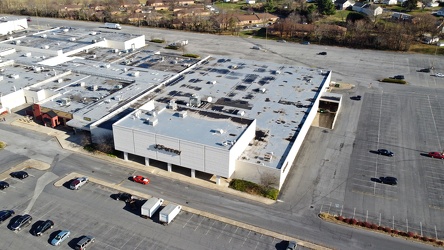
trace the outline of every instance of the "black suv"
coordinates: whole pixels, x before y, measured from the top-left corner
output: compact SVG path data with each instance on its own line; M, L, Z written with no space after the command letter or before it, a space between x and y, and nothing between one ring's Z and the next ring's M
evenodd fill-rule
M327 52L319 52L318 55L327 55Z
M23 171L16 171L18 172L14 172L10 173L11 176L15 178L22 179L24 179L28 177L29 176L27 172Z
M387 177L380 177L381 182L385 184L392 185L397 185L397 178L389 176L385 176Z
M418 70L418 72L422 72L429 73L431 71L430 68L426 68Z
M125 202L128 202L134 198L131 194L127 193L120 193L116 195L116 200L121 200Z
M405 79L404 75L397 75L392 78L396 79L403 80Z
M392 156L394 156L394 153L386 149L378 149L377 152L379 155Z
M0 182L0 190L2 190L9 187L9 184L7 182L1 181Z
M50 220L47 220L41 223L35 228L34 233L35 236L40 236L49 229L54 227L54 222Z
M0 223L4 222L6 220L11 217L11 216L15 214L16 213L12 210L4 210L0 211Z
M27 214L20 216L11 226L11 230L15 231L19 231L23 228L21 227L28 226L32 221L32 217L28 214Z

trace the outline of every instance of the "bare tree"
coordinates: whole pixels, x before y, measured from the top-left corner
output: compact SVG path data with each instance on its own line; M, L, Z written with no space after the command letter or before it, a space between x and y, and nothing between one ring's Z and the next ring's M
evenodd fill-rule
M266 188L270 188L278 183L277 177L271 173L265 172L266 173L262 173L260 177L260 184Z

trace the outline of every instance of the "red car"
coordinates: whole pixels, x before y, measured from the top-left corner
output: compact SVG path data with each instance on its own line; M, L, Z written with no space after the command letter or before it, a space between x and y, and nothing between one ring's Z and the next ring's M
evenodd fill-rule
M438 152L430 152L429 151L428 156L432 158L444 159L444 155L442 153Z
M132 178L134 182L140 183L145 185L149 184L150 180L149 179L139 175L137 176L133 176L133 178Z

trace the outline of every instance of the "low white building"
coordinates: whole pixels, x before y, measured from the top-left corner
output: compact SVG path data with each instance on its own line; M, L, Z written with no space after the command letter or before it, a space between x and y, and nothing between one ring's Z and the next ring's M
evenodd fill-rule
M28 22L26 18L23 18L13 19L10 17L2 17L4 18L0 19L0 35L5 35L10 34L15 31L24 30L26 30L28 27Z

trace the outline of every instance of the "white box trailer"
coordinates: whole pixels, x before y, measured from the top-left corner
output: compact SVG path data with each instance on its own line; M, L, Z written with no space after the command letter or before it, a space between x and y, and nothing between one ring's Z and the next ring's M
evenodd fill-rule
M121 28L120 24L116 23L105 23L105 27L111 29L116 29L121 30Z
M164 224L168 224L172 222L174 218L178 215L182 208L182 206L176 204L170 203L172 204L169 204L164 208L160 211L159 216L159 221Z
M163 204L164 200L160 198L153 197L149 199L142 205L141 209L141 213L142 217L146 217L151 218L155 212L159 209L162 204Z

